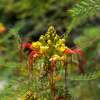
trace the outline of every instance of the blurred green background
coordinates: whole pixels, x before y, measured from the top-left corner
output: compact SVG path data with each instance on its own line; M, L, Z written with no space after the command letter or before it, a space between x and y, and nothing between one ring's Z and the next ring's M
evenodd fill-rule
M17 88L20 90L13 89L14 84L19 81L23 81L23 79L19 72L19 69L22 65L23 67L27 64L26 63L22 64L18 63L20 62L19 57L19 43L29 42L38 40L39 36L47 31L47 28L51 25L53 25L56 29L59 34L60 35L65 34L69 36L66 42L67 45L72 48L76 46L76 45L82 48L86 54L87 64L85 67L86 71L87 74L92 75L90 76L95 75L97 78L93 80L89 81L76 81L77 85L71 86L71 91L73 95L74 95L76 99L74 100L99 100L100 98L100 94L99 96L100 90L100 0L0 0L0 82L1 86L0 100L16 100L17 96L24 93L27 89L27 87L22 85L23 88Z

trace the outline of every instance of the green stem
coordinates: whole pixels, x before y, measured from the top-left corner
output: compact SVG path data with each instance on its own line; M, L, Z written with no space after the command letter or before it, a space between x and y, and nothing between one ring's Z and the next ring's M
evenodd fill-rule
M66 67L67 63L65 66L65 70L64 68L65 72L64 78L66 79L64 79L65 83L64 94L65 92L64 100L67 100L67 92L68 92L67 88L68 90L67 85L67 73L68 75L67 70L67 65Z
M48 78L51 91L52 99L53 100L54 100L56 94L55 91L55 83L53 79L53 71L50 70L48 73Z
M69 94L68 91L68 83L67 85L68 81L68 64L70 61L70 60L71 55L69 55L68 54L67 59L69 60L65 61L64 68L65 72L64 79L65 82L63 83L65 84L64 91L64 100L70 100L71 99ZM68 59L68 58L69 58L69 59Z

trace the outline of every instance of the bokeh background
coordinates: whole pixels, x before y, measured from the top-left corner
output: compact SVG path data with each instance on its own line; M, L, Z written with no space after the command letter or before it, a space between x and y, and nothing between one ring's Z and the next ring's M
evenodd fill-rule
M100 98L100 45L100 0L0 0L0 100L16 100L16 98L20 95L24 93L27 88L27 86L23 86L23 84L22 83L22 88L20 87L14 87L16 83L18 83L23 80L22 75L20 75L20 68L26 66L26 63L22 64L18 63L20 62L19 57L19 48L18 44L20 43L36 41L39 39L40 35L45 33L50 25L53 25L56 29L60 36L64 34L68 35L68 39L66 40L66 44L71 48L75 47L76 45L82 48L84 51L86 55L87 64L85 69L88 74L95 75L96 78L90 81L79 81L75 82L78 84L73 84L71 90L76 99L74 100L99 100Z

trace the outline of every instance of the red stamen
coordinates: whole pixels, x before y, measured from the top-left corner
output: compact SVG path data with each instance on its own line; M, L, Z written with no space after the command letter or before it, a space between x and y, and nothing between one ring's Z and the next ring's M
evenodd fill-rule
M33 49L31 43L23 43L22 46L24 48L31 49L32 50Z
M66 54L75 54L74 50L69 49L65 49L64 52Z
M82 55L80 56L84 56L84 52L80 49L79 48L72 50L77 54Z
M78 49L72 49L74 50L69 49L65 49L64 52L66 54L78 54L82 56L84 55L83 51L81 49L77 48Z
M36 51L31 51L30 55L29 53L28 63L29 67L28 65L29 71L30 73L32 70L32 66L33 68L32 64L33 66L33 60L36 60L34 59L38 57L40 53Z
M72 49L74 50L69 49L65 49L64 52L66 54L76 54L80 55L83 59L84 60L80 61L79 65L79 69L81 73L85 73L84 72L83 64L84 66L86 63L84 52L80 49L78 48L76 49Z

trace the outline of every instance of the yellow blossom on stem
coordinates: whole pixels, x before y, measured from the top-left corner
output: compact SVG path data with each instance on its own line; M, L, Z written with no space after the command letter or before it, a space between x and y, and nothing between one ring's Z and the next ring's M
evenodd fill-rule
M40 46L42 46L41 42L37 41L38 42L32 42L32 45L33 49L38 50L40 49Z
M53 26L50 26L48 29L47 33L45 35L41 35L39 39L40 40L36 42L28 43L24 44L24 47L30 49L31 53L30 51L28 59L29 68L29 72L31 72L33 63L36 59L37 58L42 56L46 56L47 58L51 63L52 69L55 69L56 65L56 62L59 61L63 62L63 63L68 59L64 56L66 55L66 56L70 54L71 55L77 54L81 56L83 56L83 54L81 50L79 49L72 49L68 48L65 44L65 40L64 37L60 37L57 33L56 35L56 31ZM79 69L83 70L82 68Z

